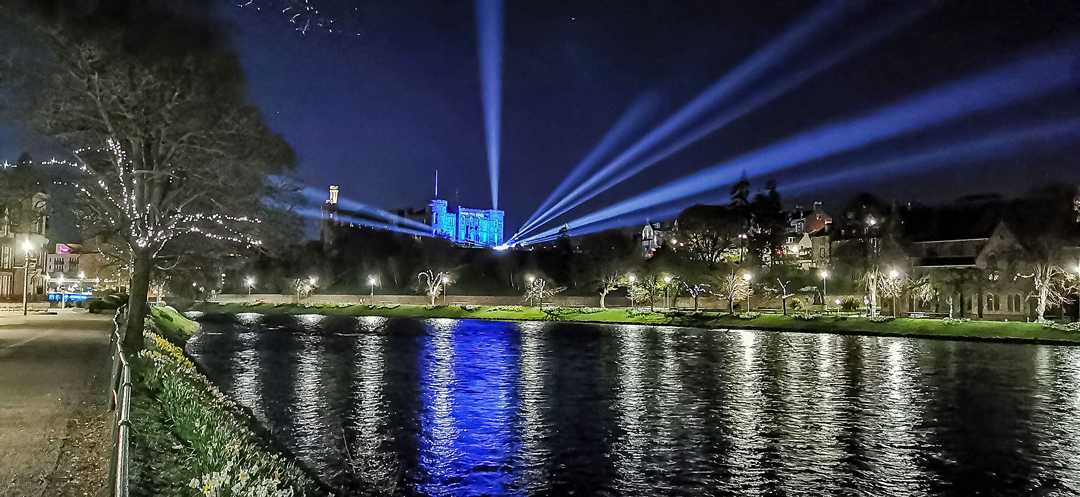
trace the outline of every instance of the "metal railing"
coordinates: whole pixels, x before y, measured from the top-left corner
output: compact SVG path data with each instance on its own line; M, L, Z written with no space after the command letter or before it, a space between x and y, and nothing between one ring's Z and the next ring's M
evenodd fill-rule
M113 443L109 474L111 486L110 495L114 497L128 497L128 479L130 432L131 370L123 349L124 328L126 321L126 306L120 306L113 318L113 329L111 338L112 366L110 380L110 406L114 410L113 435Z

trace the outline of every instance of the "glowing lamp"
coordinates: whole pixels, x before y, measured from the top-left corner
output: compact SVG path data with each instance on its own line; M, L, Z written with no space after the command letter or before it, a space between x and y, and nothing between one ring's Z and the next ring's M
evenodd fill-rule
M78 278L81 279L85 279L85 272L79 272L78 274Z
M531 284L535 279L536 278L532 275L527 275L526 277L526 281Z
M22 245L24 252L28 253L32 251L34 247L33 248L33 244L28 240L25 240Z
M891 270L890 270L888 275L890 279L896 279L899 277L899 273L897 270L893 269Z
M741 278L747 282L749 282L752 280L753 276L751 273L744 273Z
M825 270L823 270L819 272L819 274L820 278L824 280L824 279L828 279L830 275L829 271Z
M627 277L628 281L631 283L637 282L636 281L636 276L633 274L629 274Z

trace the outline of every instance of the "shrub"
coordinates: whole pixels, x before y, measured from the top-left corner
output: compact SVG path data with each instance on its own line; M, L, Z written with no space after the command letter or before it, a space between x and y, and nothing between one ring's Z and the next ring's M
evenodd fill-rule
M847 312L853 312L859 309L859 302L851 297L846 297L841 301L840 308L841 310Z
M496 306L498 307L493 307L488 310L498 312L521 312L524 308L521 306Z
M805 313L798 313L792 315L795 320L808 321L818 320L821 316L820 314L803 312Z
M790 309L794 311L798 311L802 309L803 305L801 300L797 298L792 298L789 302Z
M735 316L739 319L746 320L751 320L755 319L761 315L760 313L756 312L747 312L743 313L740 313Z
M883 323L891 321L895 319L893 316L882 316L874 316L869 318L869 322L879 323Z
M964 318L954 318L946 317L941 320L943 323L948 325L964 323L970 321L970 319Z

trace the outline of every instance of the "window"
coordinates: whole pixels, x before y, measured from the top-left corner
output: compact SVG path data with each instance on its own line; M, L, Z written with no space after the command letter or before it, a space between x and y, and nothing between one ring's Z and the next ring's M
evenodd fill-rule
M12 293L12 275L0 275L0 296L11 295Z
M10 246L3 246L0 250L0 268L6 269L10 269L13 263L12 258L12 250Z

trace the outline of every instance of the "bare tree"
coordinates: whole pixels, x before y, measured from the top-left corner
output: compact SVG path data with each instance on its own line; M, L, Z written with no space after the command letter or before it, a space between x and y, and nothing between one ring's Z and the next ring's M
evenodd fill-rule
M1076 292L1078 288L1078 283L1075 277L1064 268L1056 264L1044 263L1037 263L1033 265L1031 273L1018 275L1032 280L1034 289L1028 297L1036 300L1036 321L1041 323L1046 322L1045 313L1049 306L1061 306L1072 301L1070 295Z
M694 304L694 310L696 313L699 309L699 303L700 297L709 293L710 285L703 283L693 283L681 282L682 288L693 298Z
M434 273L431 269L418 273L417 277L419 282L430 299L430 305L434 306L437 298L443 291L444 287L451 282L449 273L443 272Z
M268 129L258 111L246 101L241 67L208 22L155 10L168 8L162 2L129 5L143 16L144 23L125 23L109 17L104 8L56 23L37 17L25 18L30 33L52 56L42 58L46 84L35 100L32 119L39 130L73 148L73 182L80 201L79 217L86 234L116 248L119 256L131 261L130 292L125 346L131 351L141 349L146 297L153 272L173 244L190 237L205 237L248 245L259 245L253 233L265 208L261 201L268 188L267 175L279 173L293 162L293 154L286 143Z
M792 282L788 281L783 281L779 278L775 278L779 286L775 289L773 289L774 293L782 300L782 311L783 315L787 316L787 300L795 294L788 292L788 286Z
M752 287L749 281L739 274L734 266L727 272L723 273L717 278L717 282L715 295L728 301L729 305L729 313L734 314L734 302L743 300L749 297L752 293Z
M523 299L527 305L537 305L542 311L544 300L564 291L566 287L552 287L548 286L547 281L543 278L534 278L528 284Z
M293 280L292 286L298 303L300 303L318 288L318 279L314 276L310 276L308 277L300 277Z

